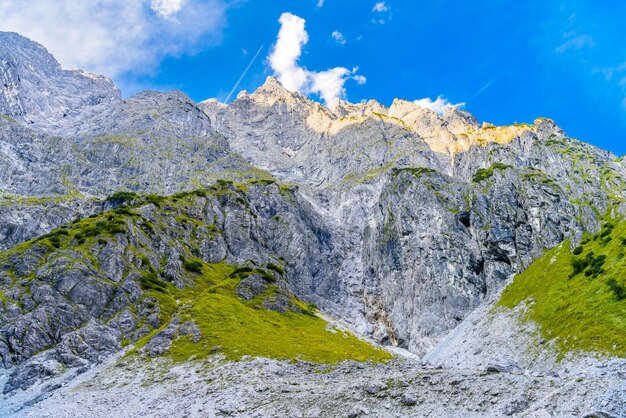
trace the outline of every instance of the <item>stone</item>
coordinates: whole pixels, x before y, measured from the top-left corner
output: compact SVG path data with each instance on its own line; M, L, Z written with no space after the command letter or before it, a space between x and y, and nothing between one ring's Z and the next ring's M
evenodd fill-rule
M417 398L411 394L407 393L404 393L401 397L401 402L406 406L413 406L417 404Z
M490 362L487 366L486 371L492 373L503 373L518 374L523 374L523 370L513 361L504 359L506 360L494 360Z

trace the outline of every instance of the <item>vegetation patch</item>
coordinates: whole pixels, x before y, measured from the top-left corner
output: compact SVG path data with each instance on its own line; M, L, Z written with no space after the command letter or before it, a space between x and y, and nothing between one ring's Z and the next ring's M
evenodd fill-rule
M512 167L510 165L499 163L494 163L488 168L484 169L480 169L473 175L472 182L479 183L492 177L495 170L505 170Z
M278 313L258 305L261 299L277 292L278 288L274 285L261 297L246 302L237 297L235 289L241 279L240 274L250 274L257 270L217 263L203 265L203 274L195 279L195 286L179 290L168 283L164 291L157 289L150 294L173 315L175 309L183 322L191 320L201 329L201 339L194 341L186 336L175 338L168 355L176 361L185 361L191 358L203 358L219 352L231 360L238 360L245 356L256 356L292 360L296 359L328 364L334 364L345 360L368 361L385 361L391 358L390 354L369 344L346 332L339 331L331 332L327 330L327 322L315 316L316 306L297 301L298 306L304 306L303 312ZM154 334L139 340L135 348L145 345Z
M404 167L406 168L401 168L393 169L392 172L392 176L396 176L403 172L406 172L411 174L415 176L418 176L434 174L436 173L436 171L432 169L423 167Z
M579 350L605 353L622 357L626 356L626 260L624 253L626 233L626 222L605 224L601 232L593 236L586 236L581 246L569 252L569 241L547 252L524 272L515 277L514 281L504 291L499 305L512 308L526 301L532 301L527 310L527 318L540 325L542 336L548 340L555 340L562 356L568 351Z

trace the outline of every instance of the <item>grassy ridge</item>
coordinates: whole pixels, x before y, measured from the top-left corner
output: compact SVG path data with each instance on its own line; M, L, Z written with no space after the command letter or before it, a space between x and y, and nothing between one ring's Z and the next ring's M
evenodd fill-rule
M547 252L523 273L516 276L512 284L504 290L499 305L512 308L526 301L532 301L526 317L540 325L542 336L548 340L555 340L561 355L569 351L580 350L610 354L626 357L626 259L624 255L626 248L626 221L615 224L607 223L599 234L585 237L581 246L571 251L569 241Z

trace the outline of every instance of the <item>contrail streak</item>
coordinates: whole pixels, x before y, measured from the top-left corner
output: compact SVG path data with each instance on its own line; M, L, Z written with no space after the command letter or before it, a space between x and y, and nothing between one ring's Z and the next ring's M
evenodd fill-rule
M234 86L228 95L224 103L227 103L247 73L258 57L260 53L264 46L264 44L262 44L259 49L254 56L247 66Z

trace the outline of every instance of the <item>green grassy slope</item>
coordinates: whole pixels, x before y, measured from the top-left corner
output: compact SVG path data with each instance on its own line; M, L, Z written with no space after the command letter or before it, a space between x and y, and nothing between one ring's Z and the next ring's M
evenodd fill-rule
M235 288L241 279L252 272L239 269L224 263L206 264L202 262L195 281L195 286L179 290L172 285L158 286L149 291L164 309L164 314L170 317L176 312L184 322L190 320L198 325L202 335L199 341L194 342L189 336L178 337L173 343L168 355L178 361L202 358L215 353L221 353L228 359L237 360L244 356L257 356L292 360L296 359L328 364L334 364L345 360L368 361L384 361L391 358L390 354L367 343L348 333L327 329L327 322L315 316L313 308L294 298L292 302L298 309L294 312L281 313L263 308L263 301L280 292L276 285L271 285L266 292L249 301L242 300L235 294ZM167 324L138 342L136 348L142 347ZM266 269L260 274L272 274Z
M556 341L561 355L569 351L582 350L626 357L626 259L624 255L626 248L626 222L611 221L605 224L601 232L593 236L586 235L580 247L570 251L569 241L547 252L523 273L516 276L512 284L504 290L499 305L512 308L526 301L533 301L527 312L527 318L539 324L544 338Z

